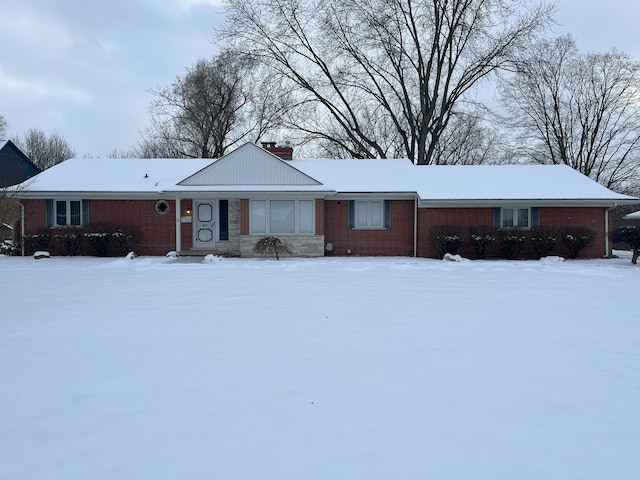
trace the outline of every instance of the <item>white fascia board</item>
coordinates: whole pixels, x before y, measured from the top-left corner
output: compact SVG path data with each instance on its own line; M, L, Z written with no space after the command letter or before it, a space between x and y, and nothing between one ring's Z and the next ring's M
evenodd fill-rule
M267 198L307 198L311 199L324 198L328 196L333 196L335 192L329 191L286 191L282 190L278 191L266 191L262 190L252 191L212 191L196 190L194 191L166 191L162 194L168 197L207 199L227 199L258 198L262 199Z
M159 191L155 192L94 192L72 191L39 191L37 192L21 192L16 195L16 199L49 199L53 198L76 199L89 199L112 200L152 199L160 197L169 197L168 193Z
M416 197L416 192L339 192L332 196L331 200L348 200L362 198L372 199L377 198L388 200L407 200L405 199L414 200Z
M419 208L484 208L504 206L516 206L559 207L614 207L624 205L631 205L640 203L639 199L489 199L467 200L425 200L421 199L418 203Z

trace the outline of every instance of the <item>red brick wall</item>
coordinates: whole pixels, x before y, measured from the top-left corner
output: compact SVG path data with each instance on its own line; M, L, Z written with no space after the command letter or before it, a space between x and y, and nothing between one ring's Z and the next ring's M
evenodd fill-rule
M437 258L437 251L430 238L430 231L433 226L442 225L456 225L461 227L465 237L461 248L460 255L470 258L475 258L475 252L466 235L470 227L483 225L492 226L493 222L493 208L420 208L418 216L418 242L417 255L421 257ZM584 227L596 231L596 239L593 245L581 252L579 258L591 258L602 257L605 252L605 239L604 222L605 208L597 207L590 208L560 207L542 207L540 211L540 226L557 228L574 227ZM494 244L487 258L502 256L498 245ZM522 258L534 258L535 255L529 244L522 254ZM565 256L564 246L559 242L553 254Z
M414 204L412 200L392 201L391 212L391 228L376 230L348 229L348 200L328 201L316 200L316 234L325 236L325 243L333 243L333 255L345 255L348 248L354 255L392 255L409 256L413 254L413 226ZM169 200L170 210L166 215L160 215L155 212L155 200L90 200L90 221L137 225L143 230L143 240L136 250L139 255L163 255L175 248L175 201ZM429 237L430 228L437 225L458 225L467 233L470 226L486 225L491 227L493 220L493 208L420 208L418 212L418 233L417 256L436 258L437 252ZM599 257L605 255L604 207L581 208L561 207L545 207L540 209L540 227L587 227L597 232L596 241L581 253L580 258ZM46 226L46 200L24 200L25 214L25 230L28 234ZM249 235L249 199L241 199L241 235ZM192 246L192 224L183 224L181 228L182 244L183 249ZM466 237L461 250L463 256L475 259L475 252ZM182 200L181 205L183 213L192 205L190 200ZM558 244L555 254L564 255L563 246ZM500 256L499 250L494 244L493 257ZM52 253L56 254L56 246L53 240L50 246ZM523 256L533 257L533 252L529 249Z
M348 225L348 200L324 201L325 235L325 243L333 243L332 255L346 255L349 249L353 255L372 255L407 256L413 255L414 200L395 200L391 202L391 227L387 229L350 229Z
M320 199L316 199L315 206L316 223L315 227L315 231L316 235L324 235L325 231L325 202Z
M437 258L437 252L434 244L430 239L430 231L434 226L443 225L455 225L461 227L465 234L469 231L469 227L485 225L491 227L493 222L493 208L420 208L418 212L418 236L417 257ZM461 248L460 255L470 258L475 258L473 250L467 238L465 238Z
M605 216L606 208L598 207L580 208L560 207L540 208L540 221L541 227L547 226L551 226L559 228L570 227L584 227L596 231L596 238L594 243L580 254L579 257L584 258L595 258L605 256ZM609 227L611 227L611 215L609 215ZM558 254L562 254L562 246L559 244L560 250Z
M163 255L176 248L175 237L175 201L167 200L170 206L169 212L162 216L155 211L156 200L90 200L90 223L112 223L118 225L137 225L142 231L142 240L135 249L136 253L140 255ZM46 226L46 200L24 200L25 210L25 230L28 233ZM183 243L189 241L191 225L189 224L182 231L186 238L183 237ZM50 251L54 254L59 253L54 240L50 244ZM183 210L187 207L183 203ZM82 253L86 253L83 249Z

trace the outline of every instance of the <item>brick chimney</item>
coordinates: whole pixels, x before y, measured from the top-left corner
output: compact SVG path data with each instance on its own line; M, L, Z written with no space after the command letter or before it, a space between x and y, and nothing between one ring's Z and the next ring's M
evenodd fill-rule
M292 160L293 156L293 149L290 145L280 146L276 146L276 142L261 142L262 148L279 157L285 160Z

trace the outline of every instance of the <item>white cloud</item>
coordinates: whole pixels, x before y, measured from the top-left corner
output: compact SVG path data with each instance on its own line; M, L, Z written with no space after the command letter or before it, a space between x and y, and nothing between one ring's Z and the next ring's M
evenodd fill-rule
M7 11L5 10L0 18L0 28L3 32L3 35L11 37L15 43L17 43L34 48L51 50L52 49L66 49L72 47L74 43L73 37L67 28L63 25L51 18L40 15L32 11L26 10Z
M79 104L88 104L93 102L93 95L81 89L67 85L54 78L40 77L36 78L25 76L16 75L6 71L0 67L0 95L27 95L31 98L64 100Z

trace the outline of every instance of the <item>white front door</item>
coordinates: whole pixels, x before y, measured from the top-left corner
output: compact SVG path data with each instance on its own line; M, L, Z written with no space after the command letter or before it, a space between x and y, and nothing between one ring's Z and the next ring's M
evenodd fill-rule
M194 201L194 206L193 237L194 248L212 248L215 246L216 232L216 200L208 201Z

